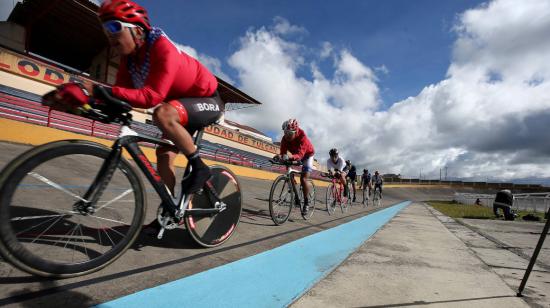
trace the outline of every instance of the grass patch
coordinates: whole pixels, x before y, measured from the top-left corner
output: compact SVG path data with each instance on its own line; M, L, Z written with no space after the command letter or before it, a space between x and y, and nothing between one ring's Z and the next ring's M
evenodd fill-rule
M498 219L502 220L504 218L496 218L491 208L481 206L473 205L466 205L454 202L455 201L428 201L427 203L433 207L437 210L450 217L455 218L483 219ZM545 221L543 213L534 213L530 211L519 211L516 220L523 220L523 216L530 214L534 215L540 218L540 223Z

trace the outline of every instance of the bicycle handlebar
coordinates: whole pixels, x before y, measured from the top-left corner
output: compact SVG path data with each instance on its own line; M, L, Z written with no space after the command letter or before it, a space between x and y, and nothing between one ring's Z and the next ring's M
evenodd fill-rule
M302 162L301 161L285 160L278 160L270 159L269 162L276 165L293 166L301 166L302 164Z
M324 172L320 174L322 177L331 178L329 179L339 178L339 176L341 172L339 171L335 171L335 172L331 174L332 173L326 173Z
M125 125L129 125L132 119L132 114L129 112L132 110L132 106L126 102L118 99L109 94L106 88L102 86L96 85L94 88L94 98L96 99L90 101L87 107L85 106L72 110L68 109L70 113L77 114L86 118L108 124L113 123L117 123ZM42 104L50 107L56 103L55 98L56 90L49 92L42 97Z

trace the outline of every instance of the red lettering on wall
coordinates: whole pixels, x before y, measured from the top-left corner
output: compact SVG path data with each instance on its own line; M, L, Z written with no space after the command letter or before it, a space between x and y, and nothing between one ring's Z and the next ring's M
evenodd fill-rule
M21 72L26 75L33 77L37 76L40 72L39 68L35 63L25 60L20 60L18 63L18 67Z
M45 81L50 82L56 84L62 84L64 81L64 76L60 73L51 69L47 68L45 73L44 78Z
M10 65L8 64L7 64L0 62L0 68L9 69L10 69Z

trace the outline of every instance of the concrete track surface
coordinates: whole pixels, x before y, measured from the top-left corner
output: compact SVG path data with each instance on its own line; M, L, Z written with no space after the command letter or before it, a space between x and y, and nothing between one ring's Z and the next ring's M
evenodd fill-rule
M430 249L437 249L438 242L429 243L430 231L441 235L430 235L449 244L441 247L448 254L456 256L456 248L464 256L462 263L452 267L457 273L464 269L459 265L468 266L468 273L476 272L476 266L485 270L484 282L497 284L499 288L508 288L505 292L487 293L479 291L475 297L481 299L495 297L497 301L485 307L514 306L520 307L526 303L522 300L510 297L518 278L502 277L487 268L486 263L478 261L472 266L468 260L477 260L465 247L468 239L449 232L455 226L447 224L445 218L435 219L441 214L434 214L431 208L423 205L422 201L450 199L455 191L448 188L385 188L382 207L364 209L357 203L346 213L337 212L331 216L326 213L324 201L325 188L317 187L317 210L310 221L304 221L298 212L293 212L290 220L282 226L275 226L269 217L268 198L271 181L239 177L243 192L243 212L237 231L230 240L219 247L207 249L196 247L184 229L178 229L167 232L161 241L142 235L122 257L101 271L81 277L59 280L37 278L22 272L0 260L0 306L6 305L16 307L81 307L99 304L198 273L270 250L305 237L360 218L405 200L415 201L355 253L336 270L304 297L295 303L299 306L331 306L336 307L361 306L383 307L422 306L426 305L463 307L468 301L453 301L455 297L444 294L445 301L429 290L437 287L437 283L415 286L416 281L403 279L402 283L395 283L390 279L399 279L399 265L384 263L388 268L374 266L386 261L379 259L390 250L391 255L402 254L402 260L414 268L427 262L419 262L409 251L422 255L418 250L423 244ZM358 273L363 270L389 289L373 288L367 293L371 297L361 301L342 301L337 294L348 294L353 297L361 293L360 283L342 293L338 289L346 288L343 284L334 286L337 297L322 288L333 288L328 283L335 280L339 272L350 272L348 266L362 256L362 250L373 263L370 267L365 266L350 271ZM30 147L7 143L0 143L0 168ZM147 222L154 217L159 200L149 188ZM545 301L530 300L530 305L544 307ZM536 280L544 287L547 280L541 273ZM518 273L526 262L524 258L520 264L514 267ZM469 283L465 288L477 285L468 279ZM407 236L418 236L407 243ZM401 298L388 298L396 294L402 294ZM446 277L454 277L447 268ZM541 268L536 268L542 273L545 269L543 263ZM537 243L529 241L531 249ZM478 230L489 227L477 225ZM529 247L524 247L524 252L529 253ZM347 279L357 282L358 277ZM414 247L402 248L413 243ZM542 228L540 224L530 228ZM502 242L509 239L501 237ZM383 273L388 273L386 280ZM323 293L322 297L314 296Z

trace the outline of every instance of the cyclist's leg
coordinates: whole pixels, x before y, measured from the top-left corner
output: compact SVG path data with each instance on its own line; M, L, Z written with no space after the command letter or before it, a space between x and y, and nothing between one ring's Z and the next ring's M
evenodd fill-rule
M175 147L161 146L156 149L157 163L157 169L162 180L169 190L174 196L175 180L175 171L174 162L179 150Z
M194 192L201 188L210 175L210 171L198 155L199 153L190 134L185 127L188 123L187 119L182 115L187 115L183 106L177 108L179 101L171 101L163 104L155 110L153 117L155 122L161 130L166 138L173 142L178 149L187 157L189 163L192 167L192 171L189 180L193 179L195 181L190 181L188 185L185 185L188 194ZM163 169L173 169L173 160L167 159L164 163L170 165L161 167ZM165 174L171 171L164 170Z
M311 189L308 184L310 173L313 169L313 156L307 158L304 158L302 161L303 166L302 167L302 171L301 175L300 180L304 195L304 203L306 206L309 202L308 197L309 199L310 189Z
M382 185L379 186L380 195L380 199L382 199Z
M353 200L355 203L356 199L356 190L355 183L356 185L356 180L354 177L352 180L351 178L351 183L353 194Z
M347 197L349 192L348 191L347 181L346 178L347 174L345 172L341 172L343 173L340 173L340 182L343 186L344 187L343 192L344 196Z
M165 133L186 156L192 168L192 172L183 184L184 192L189 193L195 192L201 188L210 176L210 171L208 167L201 159L191 136L196 131L217 121L221 116L223 112L223 103L217 94L213 97L191 98L187 98L171 101L157 109L164 108L160 111L154 111L158 119L164 111L168 114L169 122L159 125L163 131L167 130ZM176 141L171 139L176 137ZM182 145L178 142L184 142ZM184 150L180 147L186 147ZM187 144L190 140L191 144Z

